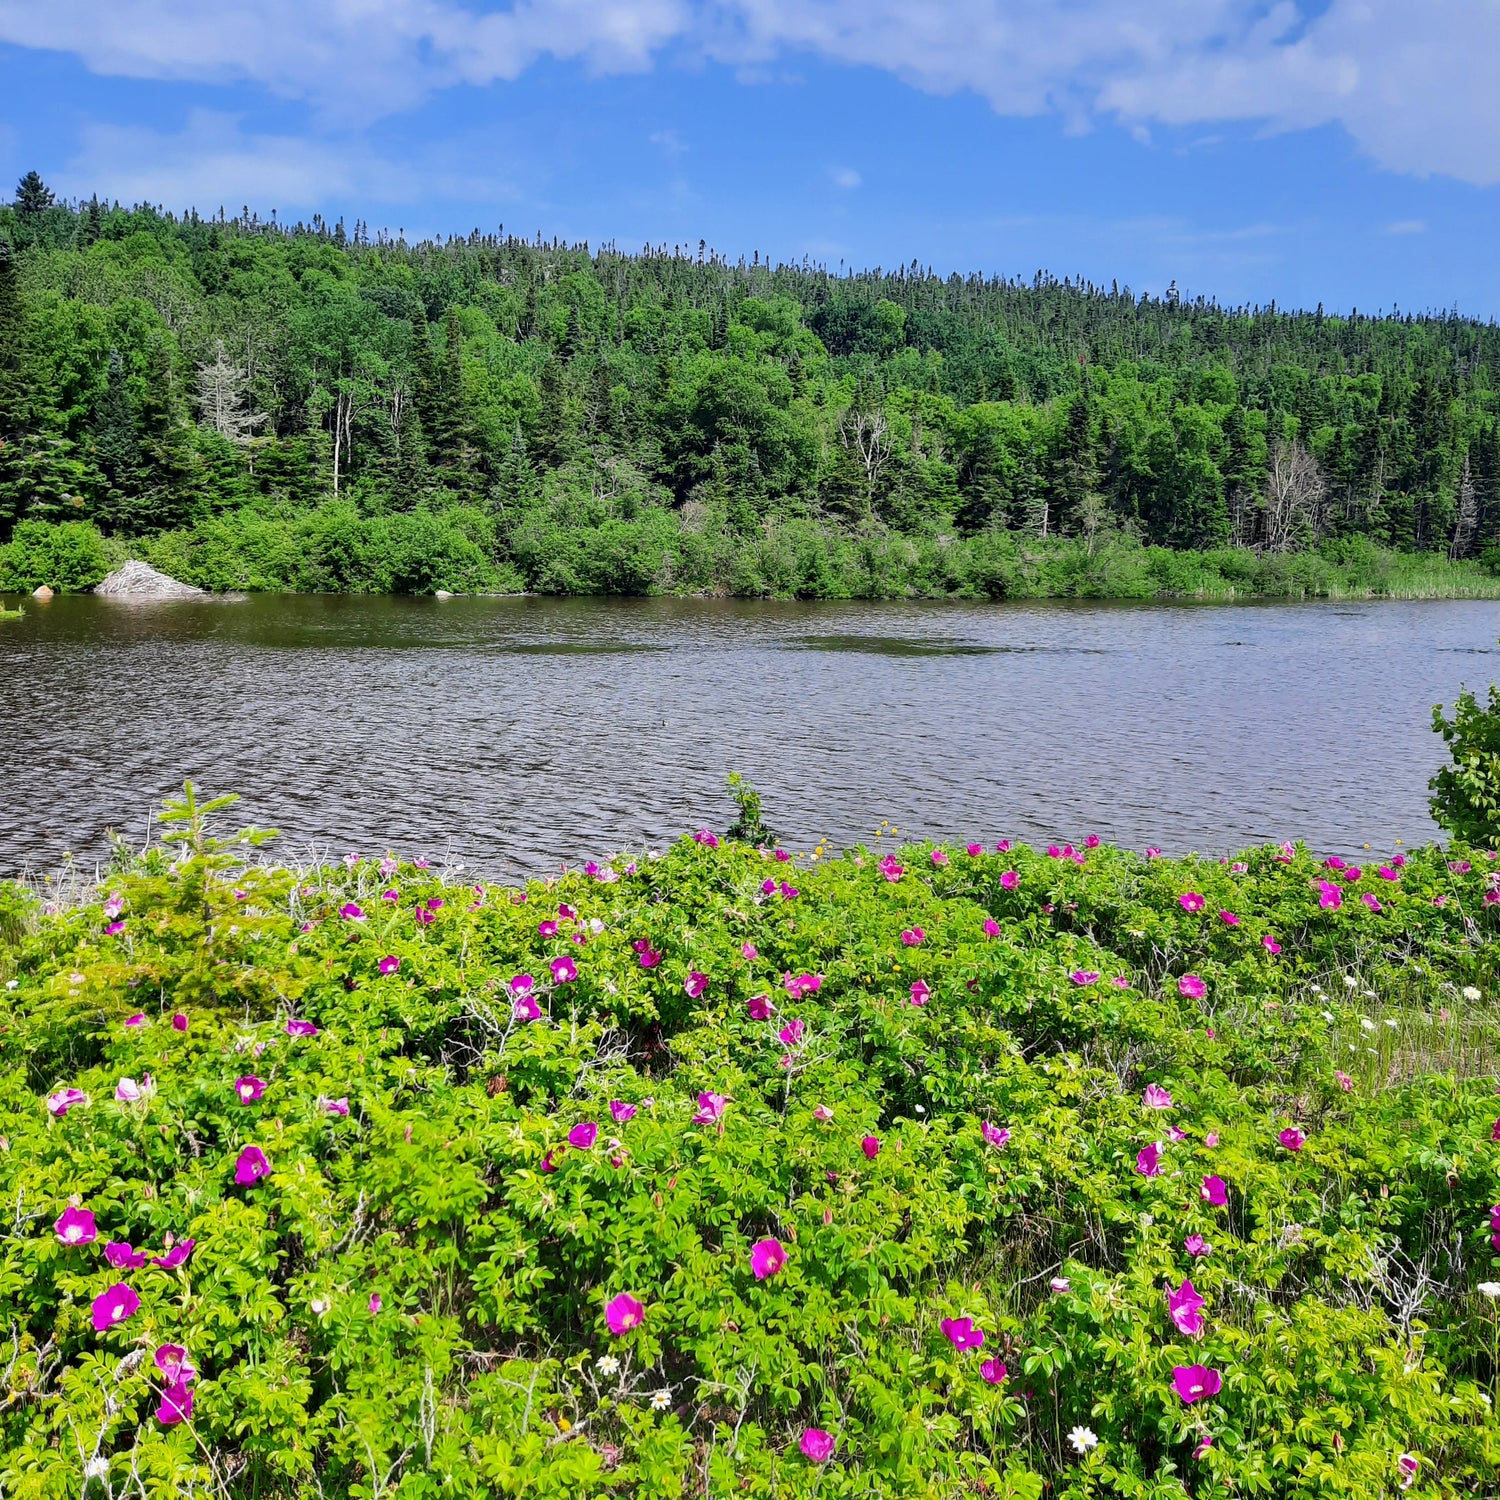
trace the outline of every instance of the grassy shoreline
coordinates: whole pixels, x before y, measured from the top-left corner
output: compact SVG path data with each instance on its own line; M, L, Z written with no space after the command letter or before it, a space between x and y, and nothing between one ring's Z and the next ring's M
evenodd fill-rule
M1106 846L877 845L800 858L700 833L647 860L615 860L511 889L379 853L293 871L211 836L201 809L165 821L182 838L58 899L1 882L0 1197L18 1205L0 1295L23 1401L0 1407L0 1484L19 1493L80 1493L91 1452L120 1490L136 1470L231 1498L384 1493L513 1495L996 1496L1307 1495L1309 1475L1347 1497L1473 1495L1499 1470L1500 1135L1493 1089L1500 1070L1500 854L1431 846L1357 868L1274 844L1230 860L1148 858Z
M290 517L234 512L190 528L127 540L103 536L90 523L23 522L0 551L0 589L26 593L43 582L63 592L87 589L129 557L138 557L173 577L215 592L362 593L512 593L846 599L958 598L1025 599L1423 599L1500 598L1500 576L1479 562L1451 560L1442 554L1392 552L1358 539L1312 551L1274 554L1231 548L1189 552L1148 546L1118 535L1096 540L1022 538L1013 533L856 536L810 522L785 522L748 537L693 533L662 512L605 527L548 533L518 552L504 552L488 514L468 509L361 516L351 507L330 507Z

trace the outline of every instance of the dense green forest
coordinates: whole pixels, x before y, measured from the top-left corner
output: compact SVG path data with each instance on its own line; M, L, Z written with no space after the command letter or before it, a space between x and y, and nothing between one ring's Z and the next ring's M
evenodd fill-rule
M1371 569L1386 551L1500 562L1500 327L1451 314L1375 316L1215 305L1038 275L1032 282L934 273L918 265L839 275L819 265L725 259L700 242L625 250L485 234L412 244L365 227L174 215L149 206L62 203L31 173L0 213L0 544L10 539L12 586L48 548L85 556L84 574L128 550L211 587L705 589L752 593L1034 592L1039 558L1088 578L1124 569L1118 592L1156 592L1184 585L1169 549L1208 549L1213 577L1292 592Z

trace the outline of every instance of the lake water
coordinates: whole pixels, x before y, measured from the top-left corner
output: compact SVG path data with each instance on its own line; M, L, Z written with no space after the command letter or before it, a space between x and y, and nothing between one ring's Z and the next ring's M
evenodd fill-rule
M1329 853L1429 838L1426 784L1444 749L1429 725L1431 705L1500 675L1500 607L1491 602L1260 605L982 604L807 604L730 601L283 597L154 605L81 597L28 604L24 621L0 623L0 869L51 867L66 850L92 859L112 826L140 839L154 804L189 775L205 790L242 792L241 819L281 828L284 851L454 853L494 876L534 873L732 820L723 778L738 768L763 791L768 822L799 850L823 834L836 846L869 839L882 818L913 836L1077 841L1090 832L1137 847L1224 852L1253 842L1299 836Z

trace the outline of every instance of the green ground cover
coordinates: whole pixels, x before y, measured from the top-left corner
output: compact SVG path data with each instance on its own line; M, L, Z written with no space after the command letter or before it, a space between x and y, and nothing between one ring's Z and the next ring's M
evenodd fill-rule
M1358 1496L1490 1494L1500 1468L1498 1051L1500 854L1467 845L1373 852L1353 867L1274 844L1224 862L1094 847L901 846L890 829L840 856L699 836L513 890L377 849L321 868L282 869L244 842L215 843L200 811L167 823L181 841L117 864L98 885L0 886L0 1197L8 1224L0 1251L0 1486L7 1495L425 1496L756 1495Z

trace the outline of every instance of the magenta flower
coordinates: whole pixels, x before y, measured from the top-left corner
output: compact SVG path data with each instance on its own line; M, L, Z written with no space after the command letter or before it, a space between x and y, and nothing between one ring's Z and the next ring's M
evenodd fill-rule
M904 868L896 859L894 855L887 855L879 862L878 869L886 881L893 883L898 882L904 873Z
M1196 913L1204 909L1206 903L1204 897L1196 892L1190 891L1179 896L1179 902L1183 909L1190 913Z
M1071 973L1070 978L1075 985L1086 986L1097 983L1101 976L1097 971L1090 971L1078 970Z
M428 899L425 904L425 909L430 912L434 913L445 906L445 901L441 898L434 897Z
M534 987L535 982L533 976L527 972L513 976L509 982L508 986L513 996L518 996L529 994Z
M645 1309L643 1303L628 1293L620 1293L606 1305L605 1314L607 1324L611 1333L618 1336L635 1328L643 1322Z
M1143 1104L1146 1109L1167 1109L1173 1107L1173 1100L1171 1094L1164 1088L1154 1083L1147 1086L1143 1095Z
M310 1021L299 1019L288 1019L285 1025L285 1031L288 1036L296 1038L308 1038L318 1035L320 1029Z
M1224 1179L1216 1175L1208 1175L1203 1178L1200 1187L1200 1198L1211 1205L1220 1206L1227 1206L1227 1186Z
M1455 860L1448 863L1448 868L1452 873L1461 874L1469 873L1473 867L1468 860Z
M1336 885L1326 882L1319 882L1320 894L1319 906L1324 909L1337 909L1341 907L1343 899L1342 889Z
M334 1098L319 1096L318 1105L325 1114L331 1117L347 1117L350 1112L350 1105L347 1097Z
M1179 1128L1175 1125L1170 1125L1167 1132L1169 1139L1174 1142L1179 1142L1187 1139L1187 1132Z
M992 1357L983 1361L979 1367L979 1372L982 1378L989 1384L997 1385L1007 1380L1008 1372L1006 1365L1000 1360Z
M1203 979L1196 975L1189 974L1181 977L1178 982L1179 993L1186 998L1198 1000L1204 998L1206 994L1206 985Z
M263 1095L266 1087L265 1082L255 1075L246 1075L237 1079L234 1086L237 1098L243 1104L259 1101Z
M692 970L683 984L683 988L688 997L694 999L700 998L708 986L708 976L699 971Z
M549 966L555 983L560 984L574 982L577 977L577 965L570 956L565 955L551 960Z
M986 937L992 938L999 935L1000 929L998 922L991 918L985 918L982 929Z
M571 1129L568 1135L568 1143L575 1148L582 1150L587 1150L592 1148L598 1136L598 1125L590 1120L578 1123Z
M1296 1152L1302 1149L1307 1138L1297 1127L1288 1127L1278 1134L1278 1140L1282 1147L1291 1152Z
M436 920L436 913L432 910L419 905L414 912L414 917L419 926L426 927L434 924Z
M1098 848L1101 841L1099 836L1095 834L1090 834L1084 839L1084 848L1091 850Z
M399 891L396 889L387 889L381 893L381 899L389 903L395 903L399 901Z
M128 1242L110 1242L105 1245L104 1253L106 1261L113 1269L122 1270L142 1268L146 1263L147 1259L144 1251L134 1251Z
M774 893L776 889L776 881L767 877L762 883L760 888L762 893L766 895L770 895Z
M980 1127L983 1140L989 1145L997 1149L1004 1148L1008 1143L1011 1134L1008 1128L995 1126L992 1122L985 1120Z
M802 1038L805 1030L804 1023L799 1019L794 1019L785 1025L778 1034L779 1038L786 1046L791 1047L798 1045Z
M1367 892L1361 894L1360 899L1363 904L1371 911L1377 913L1383 910L1383 906L1379 899L1372 893Z
M800 1450L807 1459L816 1464L823 1464L832 1456L835 1446L835 1438L825 1430L813 1427L806 1427L802 1435L799 1444Z
M50 1094L45 1101L48 1111L56 1118L65 1117L70 1108L88 1104L88 1096L77 1088L65 1087Z
M1232 912L1227 910L1220 910L1219 915L1221 921L1230 926L1238 926L1241 920L1239 916Z
M188 1382L195 1378L198 1372L191 1362L183 1346L164 1344L155 1350L154 1361L158 1370L168 1382L175 1384Z
M1191 1257L1198 1258L1205 1257L1211 1253L1211 1246L1201 1234L1197 1233L1187 1235L1184 1241L1184 1249Z
M900 935L902 943L907 946L920 946L925 938L925 933L921 926L903 930Z
M268 1174L270 1169L268 1159L259 1147L251 1145L244 1147L237 1158L235 1177L236 1184L244 1186L252 1185Z
M966 853L972 857L977 857L982 855L984 851L982 843L970 843L966 845Z
M1158 847L1152 846L1148 846L1144 852L1144 857L1148 860L1153 860L1161 857L1162 850Z
M93 1329L98 1333L106 1332L132 1316L140 1308L140 1298L132 1288L123 1283L116 1283L94 1298L91 1305Z
M340 907L340 915L349 921L361 922L366 920L366 915L361 907L357 903L349 902Z
M1217 1132L1209 1132L1205 1135L1204 1142L1205 1147L1212 1149L1217 1147L1219 1143L1219 1136Z
M719 847L719 841L715 834L706 828L701 828L693 836L696 842L709 848L715 849Z
M61 1214L54 1226L58 1240L65 1245L81 1245L93 1242L97 1237L95 1215L90 1211L69 1205Z
M729 1101L727 1096L711 1092L700 1092L698 1099L699 1108L693 1119L694 1124L712 1124L721 1120Z
M813 1117L821 1123L826 1123L830 1121L834 1118L834 1113L832 1109L824 1104L820 1103L813 1111Z
M1176 1393L1185 1404L1191 1405L1204 1398L1217 1395L1223 1386L1220 1372L1202 1365L1173 1367L1173 1387Z
M1138 1154L1135 1169L1138 1174L1148 1177L1153 1177L1160 1174L1160 1161L1162 1146L1160 1142L1155 1142L1142 1149Z
M1006 853L1010 851L1011 847L1011 841L1007 839L998 842L995 846L995 853Z
M1128 979L1122 976L1116 976L1111 981L1112 986L1121 989L1127 989L1131 987Z
M861 1142L861 1148L867 1159L874 1160L879 1153L881 1146L880 1140L874 1136L865 1136Z
M1058 1276L1051 1278L1049 1284L1050 1290L1054 1293L1060 1295L1069 1292L1072 1284L1068 1278Z
M940 1326L942 1331L958 1352L964 1352L981 1347L986 1339L984 1334L968 1316L957 1319L942 1319Z
M1019 884L1019 873L1013 870L1001 873L1000 884L1003 889L1010 891L1017 889Z
M549 1174L557 1170L557 1164L555 1160L553 1151L549 1150L544 1155L540 1164L540 1169L543 1174Z
M652 947L649 942L643 942L637 949L639 965L644 969L650 969L660 964L663 955Z
M636 1115L638 1106L619 1100L611 1100L608 1105L613 1120L620 1125L626 1123Z
M381 1296L377 1293L371 1293L367 1303L368 1310L371 1315L375 1315L379 1314L383 1306L383 1302Z
M781 1242L773 1237L767 1237L757 1242L751 1249L751 1267L756 1280L764 1280L778 1273L787 1262L787 1253Z
M538 934L543 939L549 939L557 936L559 928L556 920L547 919L538 923Z
M1263 946L1267 952L1274 956L1281 954L1282 948L1278 941L1267 933L1261 940Z
M537 1021L541 1015L540 1007L535 999L528 993L522 995L513 1001L512 1011L513 1019L524 1022Z
M931 851L931 859L934 866L940 866L949 864L949 857L946 852L940 849L935 849Z
M783 986L789 997L795 1000L820 990L823 978L821 974L804 973L794 977L789 974L784 977Z
M157 1267L168 1270L174 1269L186 1262L190 1257L195 1247L195 1239L187 1238L166 1250L161 1256L151 1257L150 1264Z
M918 980L913 983L910 988L910 1005L917 1007L924 1006L930 997L930 989L924 981Z
M768 995L758 995L750 998L747 1003L747 1012L751 1019L758 1020L768 1020L774 1011L774 1007Z
M1354 1087L1354 1081L1350 1075L1340 1070L1336 1070L1334 1075L1337 1082L1342 1091L1348 1092L1352 1092Z
M127 1018L123 1024L127 1028L137 1028L146 1025L146 1018L144 1013L138 1012Z
M193 1391L191 1386L183 1380L169 1384L164 1390L155 1413L156 1420L162 1425L171 1426L191 1418L193 1407Z
M1178 1330L1189 1337L1198 1337L1203 1331L1202 1308L1205 1300L1196 1291L1190 1279L1185 1279L1175 1291L1168 1285L1166 1294L1169 1316Z
M183 1033L187 1032L189 1026L188 1017L183 1013L176 1013L171 1018L171 1028L179 1033Z
M124 921L120 920L108 924L103 930L104 935L113 937L117 936L125 930L126 925Z
M380 974L387 975L397 972L400 967L400 957L393 955L385 955L379 961L377 967Z
M755 960L759 955L755 944L749 942L743 943L741 949L742 957L749 961Z
M567 903L560 903L558 909L559 917L566 920L574 920L577 916L577 910Z

